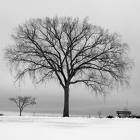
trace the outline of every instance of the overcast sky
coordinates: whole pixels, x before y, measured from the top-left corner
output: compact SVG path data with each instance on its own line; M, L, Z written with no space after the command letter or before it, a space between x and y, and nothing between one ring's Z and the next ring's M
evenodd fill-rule
M89 22L93 24L102 26L104 28L108 29L112 32L116 32L120 34L124 42L128 43L129 47L130 47L129 52L130 57L134 60L135 66L131 74L131 87L129 88L121 89L117 91L111 91L111 94L106 96L106 101L104 104L104 98L101 96L95 96L94 93L88 90L83 86L75 86L71 88L70 93L70 111L74 113L77 112L83 114L93 113L97 114L97 111L108 112L113 112L117 109L122 109L127 106L129 109L133 109L134 113L140 113L140 40L140 4L139 0L58 0L0 0L0 110L9 110L14 108L14 104L9 101L8 102L8 98L16 95L31 95L37 97L38 103L33 109L34 111L51 112L57 112L61 113L63 108L63 91L59 85L56 82L50 81L44 86L34 87L27 78L24 83L20 88L18 84L14 84L14 76L10 74L9 70L3 57L4 51L5 48L12 43L10 35L14 32L14 28L23 23L27 20L31 18L43 17L47 16L51 17L56 16L67 16L78 17L82 19L87 16L89 17Z

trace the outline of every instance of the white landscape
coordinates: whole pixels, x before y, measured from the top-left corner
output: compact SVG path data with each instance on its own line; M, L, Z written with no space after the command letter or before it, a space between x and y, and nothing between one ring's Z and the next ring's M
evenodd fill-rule
M140 0L48 0L0 0L0 140L140 140ZM112 119L105 117L114 115ZM121 113L123 118L118 118L114 116L121 117Z
M3 140L57 140L61 139L61 140L65 139L70 140L139 140L140 138L140 119L129 119L125 118L123 119L115 118L111 119L101 118L71 117L67 118L59 117L50 117L30 116L1 116L0 119L0 139Z

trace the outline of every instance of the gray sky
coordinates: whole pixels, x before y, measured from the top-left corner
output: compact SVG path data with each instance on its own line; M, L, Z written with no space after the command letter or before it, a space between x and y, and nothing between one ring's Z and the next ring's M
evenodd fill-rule
M77 112L83 114L94 112L96 115L97 111L108 112L114 111L117 109L122 109L128 105L128 108L133 109L135 113L140 113L140 73L140 53L139 55L140 47L140 35L139 37L140 29L140 4L139 0L58 0L0 0L0 110L7 110L14 109L14 105L7 99L12 96L26 94L35 96L38 100L38 104L34 107L34 111L41 111L45 112L50 111L57 112L61 113L63 108L63 91L59 85L55 82L50 81L44 86L34 87L29 80L25 80L24 84L19 88L18 84L14 85L14 78L10 73L3 58L4 49L12 42L10 35L14 32L14 28L19 24L23 23L27 20L31 18L50 16L69 16L83 18L87 16L89 17L89 22L103 27L108 29L112 32L116 32L122 35L122 39L131 47L129 52L132 59L133 58L135 63L135 67L131 73L131 87L126 89L121 89L117 91L111 91L111 94L106 96L106 102L104 105L104 99L100 96L95 96L94 93L89 91L82 86L78 85L71 88L70 99L70 108L71 112Z

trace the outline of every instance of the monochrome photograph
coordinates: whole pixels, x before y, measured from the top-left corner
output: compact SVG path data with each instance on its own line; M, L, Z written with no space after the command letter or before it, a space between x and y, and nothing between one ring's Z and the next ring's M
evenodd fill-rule
M4 140L54 140L58 139L65 140L129 140L139 140L140 136L139 132L140 128L140 64L140 34L139 36L140 28L140 2L137 0L48 0L0 0L0 138Z

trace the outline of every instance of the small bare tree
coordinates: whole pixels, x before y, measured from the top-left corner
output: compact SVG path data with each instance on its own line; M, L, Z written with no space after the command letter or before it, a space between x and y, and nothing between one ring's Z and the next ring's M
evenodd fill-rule
M103 117L102 116L102 112L100 111L97 112L99 118Z
M35 98L30 97L32 96L27 96L21 97L23 96L19 96L15 98L10 98L9 100L14 102L17 106L19 109L19 115L21 116L23 109L27 106L36 104Z
M57 18L59 17L51 18L47 17L43 19L33 19L18 27L16 32L13 36L15 44L6 50L6 54L5 55L9 62L11 66L15 68L17 75L16 79L20 80L28 73L32 79L34 83L44 82L49 79L57 79L64 91L64 103L63 116L68 118L69 114L69 93L70 85L82 83L91 88L98 93L105 93L105 88L112 88L118 83L128 83L128 75L127 71L131 68L131 62L127 54L127 44L122 42L120 36L116 33L111 33L107 30L102 29L101 27L92 25L88 23L86 19L81 21L77 18L69 18L71 17Z

